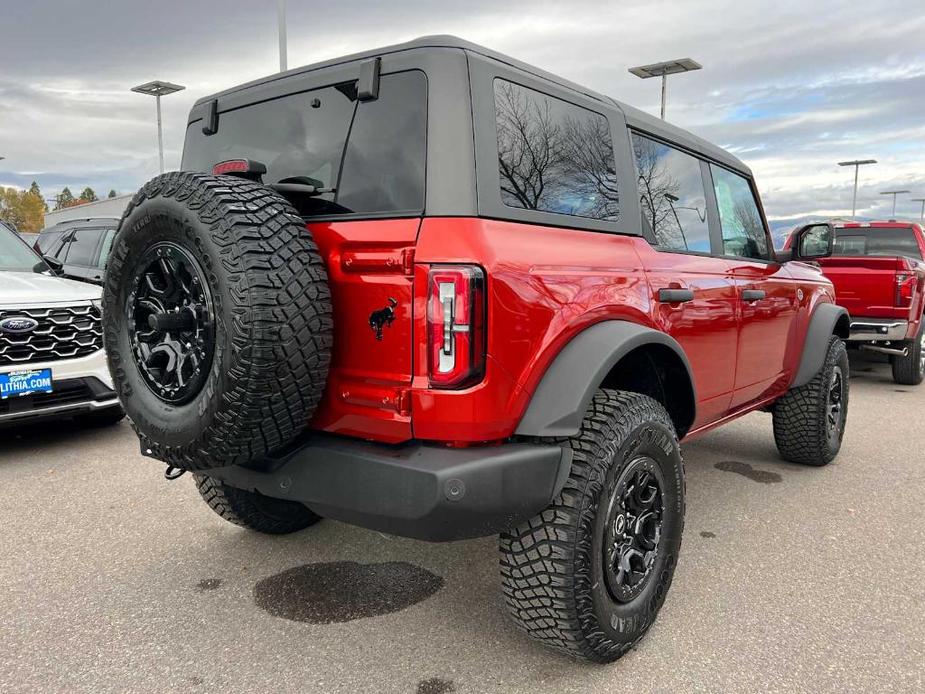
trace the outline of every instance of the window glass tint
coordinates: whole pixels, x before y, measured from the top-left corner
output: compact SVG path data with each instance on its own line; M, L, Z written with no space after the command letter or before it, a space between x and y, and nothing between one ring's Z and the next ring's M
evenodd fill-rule
M85 266L92 266L96 249L100 239L104 232L103 229L95 228L97 229L78 229L75 233L72 240L67 244L68 248L65 262L70 265Z
M62 235L63 231L54 231L50 232L44 232L40 234L38 241L38 247L43 254L51 254L57 247Z
M22 272L30 272L40 261L39 257L20 239L18 235L4 224L0 223L0 270Z
M605 220L617 220L620 210L612 140L607 119L599 114L563 101L497 78L494 84L501 197L504 204L513 207Z
M691 251L709 253L711 249L705 192L700 160L677 149L633 132L633 144L638 176L637 183L644 226L650 231L657 247L669 250Z
M325 188L335 188L346 139L356 104L355 83L349 83L309 91L255 104L220 114L217 133L209 136L202 134L202 122L192 122L187 133L182 166L184 170L209 172L216 163L231 159L248 158L266 164L267 172L263 177L264 183L301 182ZM333 199L333 194L326 194L313 203L320 207Z
M262 180L267 183L292 182L337 190L320 196L289 194L289 199L303 215L421 211L424 206L424 178L426 155L426 77L420 70L381 76L378 99L359 103L356 98L356 83L352 82L287 96L223 113L219 116L218 132L209 136L203 135L201 121L189 125L181 168L193 171L210 171L215 164L229 159L248 158L264 163L268 169Z
M424 183L426 152L426 77L422 71L411 71L381 77L379 99L360 103L349 137L336 203L346 212L365 213L388 211L421 211L424 207Z
M108 257L111 251L116 229L107 229L100 252L100 256L97 262L97 266L101 269L105 268Z
M725 255L767 260L770 256L766 231L753 193L747 179L726 169L711 164L711 170L720 218Z
M835 246L833 255L840 256L902 256L922 260L922 254L917 241L911 228L870 227L871 228L846 228L836 230Z

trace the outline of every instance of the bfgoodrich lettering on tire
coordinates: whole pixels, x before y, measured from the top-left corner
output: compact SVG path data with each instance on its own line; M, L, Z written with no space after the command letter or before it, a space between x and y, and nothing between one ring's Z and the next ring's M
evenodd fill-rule
M133 198L121 222L108 265L104 289L104 337L110 367L120 398L141 440L153 455L175 466L193 470L250 462L290 442L306 425L321 398L327 376L332 344L332 307L324 264L303 221L285 199L262 185L232 177L176 172L152 178Z
M560 494L544 512L500 537L502 587L513 621L534 638L564 653L598 662L611 662L625 653L648 631L663 603L672 580L680 548L684 516L684 472L677 438L669 415L657 401L636 393L602 390L596 394L578 435L568 441L574 452L571 474Z

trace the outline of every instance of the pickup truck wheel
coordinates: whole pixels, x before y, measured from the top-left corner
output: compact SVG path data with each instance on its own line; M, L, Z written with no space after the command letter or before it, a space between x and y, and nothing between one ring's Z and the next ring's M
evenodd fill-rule
M925 377L925 318L920 323L919 331L915 339L907 341L906 345L908 352L906 357L895 356L891 357L892 372L894 381L898 384L907 385L919 385Z
M173 466L191 471L251 462L291 442L306 425L320 401L328 373L333 336L332 306L324 262L303 220L286 200L265 186L240 178L174 171L150 180L134 197L122 218L108 263L104 291L104 340L115 387L146 451Z
M299 531L318 522L322 518L302 504L293 501L268 497L255 492L248 491L229 486L211 477L197 474L193 477L199 493L213 511L227 521L258 532L269 534L286 534Z
M816 466L826 465L834 459L840 449L847 419L849 395L849 366L847 352L843 341L834 335L829 342L827 354L822 367L813 379L805 385L791 389L788 393L775 403L773 410L773 428L776 445L782 457L790 462Z
M531 636L559 651L596 662L610 662L622 656L647 632L662 605L673 577L683 533L685 483L681 454L672 421L663 407L652 398L631 392L600 390L594 397L579 434L567 441L573 451L571 473L562 491L544 512L500 536L500 564L504 598L515 623Z

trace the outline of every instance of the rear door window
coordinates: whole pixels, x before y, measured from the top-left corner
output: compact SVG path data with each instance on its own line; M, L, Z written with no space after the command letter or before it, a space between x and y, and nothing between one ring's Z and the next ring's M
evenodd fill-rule
M883 227L853 228L836 229L834 256L896 256L907 257L919 260L924 259L912 228Z
M700 160L678 149L636 133L631 133L638 177L637 182L643 225L656 247L665 250L711 253L711 243L707 213L707 202Z
M347 82L242 107L219 115L218 130L214 135L203 135L201 121L189 125L182 163L183 170L210 172L215 164L230 159L249 158L267 165L264 183L304 183L335 190L316 197L294 196L290 198L303 215L380 213L423 210L426 139L426 79L422 71L412 71L381 76L378 99L358 102L355 82Z
M617 220L620 209L613 145L608 121L604 116L579 106L505 80L494 79L494 91L501 201L509 207L555 213L600 220Z

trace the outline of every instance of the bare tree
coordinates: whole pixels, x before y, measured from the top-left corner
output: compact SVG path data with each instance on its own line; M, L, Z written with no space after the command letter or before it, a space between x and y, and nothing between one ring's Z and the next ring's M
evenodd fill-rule
M680 185L670 174L664 157L659 154L658 143L646 138L633 136L633 145L639 174L638 183L642 212L649 223L658 243L669 248L687 248L687 241L680 224L674 202L678 200Z
M583 200L592 204L585 208L581 213L599 219L614 219L619 215L620 201L615 168L613 147L608 122L602 117L595 116L588 118L567 118L563 130L562 151L563 170L572 186L580 192Z
M525 209L543 209L544 198L548 195L550 186L556 183L554 172L561 166L562 152L562 136L560 127L553 121L548 100L530 102L523 96L521 88L507 82L498 81L495 88L496 98L498 138L498 155L502 194Z

